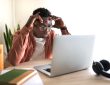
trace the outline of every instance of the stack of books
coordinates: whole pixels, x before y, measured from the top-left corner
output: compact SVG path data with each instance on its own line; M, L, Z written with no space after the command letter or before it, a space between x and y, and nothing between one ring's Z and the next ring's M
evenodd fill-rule
M0 76L0 85L21 85L22 84L27 80L33 76L36 75L36 71L35 70L31 70L27 69L29 70L25 69L13 69L1 75Z

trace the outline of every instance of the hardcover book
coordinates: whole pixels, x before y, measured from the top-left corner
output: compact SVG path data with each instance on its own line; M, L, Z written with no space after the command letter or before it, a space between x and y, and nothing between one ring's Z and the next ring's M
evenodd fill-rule
M0 76L0 85L21 85L22 84L27 80L36 74L36 71L32 70L18 69L15 69L11 70L1 75Z

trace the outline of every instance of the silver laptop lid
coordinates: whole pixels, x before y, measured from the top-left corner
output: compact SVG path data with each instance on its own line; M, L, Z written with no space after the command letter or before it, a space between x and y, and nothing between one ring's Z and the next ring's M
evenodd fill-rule
M59 36L59 35L55 37L53 45L53 57L51 67L52 67L51 70L51 76L55 76L63 74L72 72L88 68L92 62L92 57L94 42L95 37L92 35L67 35Z

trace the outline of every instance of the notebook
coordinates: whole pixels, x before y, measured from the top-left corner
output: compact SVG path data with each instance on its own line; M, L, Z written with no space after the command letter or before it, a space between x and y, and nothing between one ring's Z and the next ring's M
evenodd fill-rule
M36 65L34 68L39 71L49 76L50 77L58 76L63 74L79 71L85 69L87 69L92 63L92 59L93 49L94 45L95 37L94 35L63 35L61 36L56 36L54 39L53 48L52 52L53 58L51 62L51 64L43 65Z
M24 83L26 81L33 76L37 74L35 70L31 70L21 69L13 69L5 73L0 75L0 85L20 85Z

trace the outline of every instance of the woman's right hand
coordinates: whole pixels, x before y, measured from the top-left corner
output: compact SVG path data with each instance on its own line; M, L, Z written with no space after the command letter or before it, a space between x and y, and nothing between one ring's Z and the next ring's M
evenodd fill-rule
M30 16L25 26L31 29L28 30L32 30L33 29L33 25L36 19L39 19L40 22L43 23L43 21L40 15L39 14L38 12L37 14L33 15Z

